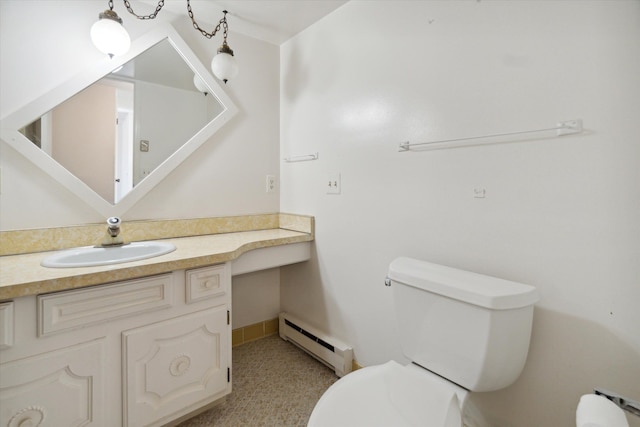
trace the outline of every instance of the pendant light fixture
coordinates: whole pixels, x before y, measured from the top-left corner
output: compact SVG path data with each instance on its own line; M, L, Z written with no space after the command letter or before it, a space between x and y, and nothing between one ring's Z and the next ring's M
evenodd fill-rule
M131 44L129 35L122 24L122 20L113 9L113 0L108 0L109 9L99 14L99 20L91 27L91 37L94 44L100 51L112 57L126 54ZM221 29L223 33L223 43L212 60L211 67L213 74L225 83L237 75L239 69L233 51L227 44L228 28L226 17L228 11L224 10L222 18L212 32L208 32L202 29L196 21L191 7L190 0L186 0L188 14L195 29L207 38L212 39ZM125 6L129 13L141 20L149 20L155 18L164 5L164 0L159 0L154 12L148 15L137 15L133 10L128 0L123 0Z
M92 25L90 32L91 38L95 46L102 52L112 57L122 55L128 51L131 43L129 34L122 24L122 20L113 9L113 1L109 0L109 9L99 14L99 20Z
M227 45L228 27L226 16L229 11L223 10L223 17L211 33L204 30L199 26L194 17L189 0L187 0L187 8L188 14L192 21L194 28L199 31L205 37L210 39L216 35L222 28L223 32L223 44L217 51L217 55L212 59L211 68L215 76L226 84L228 80L234 78L238 72L238 66L234 56L233 50Z

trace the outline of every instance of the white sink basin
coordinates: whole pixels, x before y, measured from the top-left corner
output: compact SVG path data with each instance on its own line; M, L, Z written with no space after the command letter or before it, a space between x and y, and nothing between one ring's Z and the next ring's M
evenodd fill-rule
M176 248L172 243L153 241L147 242L134 242L122 246L106 247L99 247L89 246L70 249L57 252L44 259L41 263L41 266L55 268L84 267L106 265L128 262L150 258L173 252Z

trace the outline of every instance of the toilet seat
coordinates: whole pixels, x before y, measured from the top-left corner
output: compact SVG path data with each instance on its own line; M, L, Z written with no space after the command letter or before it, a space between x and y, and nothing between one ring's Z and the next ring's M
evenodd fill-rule
M460 403L466 395L467 391L449 382L422 368L412 364L403 366L394 361L390 361L385 364L364 368L347 375L332 385L324 394L316 405L309 420L308 427L407 427L411 426L434 427L462 427Z

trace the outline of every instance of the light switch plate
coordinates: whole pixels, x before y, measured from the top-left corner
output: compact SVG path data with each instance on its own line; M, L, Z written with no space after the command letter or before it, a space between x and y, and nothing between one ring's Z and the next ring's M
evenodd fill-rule
M327 184L327 194L340 194L341 192L341 180L340 173L332 173L328 175Z

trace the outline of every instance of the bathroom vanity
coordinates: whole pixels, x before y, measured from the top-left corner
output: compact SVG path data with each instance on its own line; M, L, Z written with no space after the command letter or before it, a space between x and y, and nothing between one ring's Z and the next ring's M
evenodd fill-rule
M123 426L159 425L216 400L231 392L230 263L190 270L179 270L171 273L73 290L20 298L4 303L4 329L11 328L11 311L13 311L15 334L23 337L15 346L5 342L0 367L1 401L0 425L18 426L29 419L30 425L51 425L68 426L89 424L98 426L119 425L121 413Z
M69 269L45 269L37 264L47 253L27 254L0 258L3 273L0 285L0 426L34 425L157 426L169 423L217 402L232 391L231 348L231 279L233 275L304 261L309 258L312 233L275 229L169 239L177 247L176 251L156 258L110 266Z

